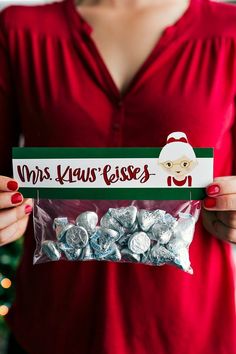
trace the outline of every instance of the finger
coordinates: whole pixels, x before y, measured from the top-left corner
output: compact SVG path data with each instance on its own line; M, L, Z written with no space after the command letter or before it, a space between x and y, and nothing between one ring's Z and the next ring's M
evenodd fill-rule
M203 200L203 207L208 210L223 211L232 211L236 210L236 194L229 194L227 195L220 195L216 197L208 197Z
M31 213L33 208L33 203L32 199L25 199L23 203L21 205L14 208L1 211L0 212L0 230L3 229L12 224L23 218Z
M236 212L234 211L217 211L216 213L217 219L227 226L231 228L235 228L236 230Z
M19 187L19 185L17 181L11 178L4 176L0 176L0 191L17 191Z
M231 179L235 179L236 177L236 176L218 176L220 177L216 177L215 176L214 181L222 181L220 180L224 181L231 180Z
M215 236L221 240L233 243L236 243L236 229L231 228L222 223L221 221L217 219L216 214L215 212L211 212L204 210L203 209L202 218L203 224L209 233Z
M217 219L216 212L213 211L209 211L202 209L202 220L203 224L206 229L210 234L215 235L216 231L214 228L214 223Z
M23 202L23 198L22 194L18 192L14 193L4 192L5 193L0 193L0 209L3 209L13 207L19 205Z
M222 177L219 177L214 179L213 183L207 186L206 191L207 195L210 196L215 196L232 194L236 193L236 176L226 176Z
M0 230L0 245L2 246L9 243L14 241L20 238L24 233L26 229L29 216L25 216L25 217L11 225L2 230Z
M217 220L216 220L213 225L215 230L215 237L216 235L219 239L233 243L236 243L236 229L231 228L222 223L221 221Z

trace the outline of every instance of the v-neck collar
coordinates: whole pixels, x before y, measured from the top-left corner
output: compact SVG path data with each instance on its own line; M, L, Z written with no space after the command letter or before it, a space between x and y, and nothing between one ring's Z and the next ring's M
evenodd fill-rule
M204 0L190 0L187 8L181 16L173 24L168 26L164 29L151 50L132 78L124 92L121 92L115 82L106 64L100 51L91 35L93 28L76 7L75 0L64 0L63 3L65 5L68 16L67 19L73 33L77 35L81 32L80 34L85 35L87 43L90 47L91 53L96 59L101 71L100 74L97 69L95 71L106 80L108 87L108 92L110 87L110 89L114 99L120 101L126 97L138 81L152 61L163 48L169 43L170 39L177 36L180 30L188 23L189 23L195 19L192 17L194 5Z

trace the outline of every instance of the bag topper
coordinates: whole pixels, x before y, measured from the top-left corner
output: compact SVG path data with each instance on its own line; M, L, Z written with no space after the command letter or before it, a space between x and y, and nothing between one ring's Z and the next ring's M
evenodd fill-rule
M128 261L153 265L173 264L192 274L188 250L193 238L194 231L200 210L200 200L205 196L204 189L213 179L213 150L209 148L194 148L189 144L186 134L178 131L167 136L166 146L160 148L13 148L13 165L14 177L19 183L24 197L34 197L34 222L36 245L34 263L64 259L73 261L90 260Z

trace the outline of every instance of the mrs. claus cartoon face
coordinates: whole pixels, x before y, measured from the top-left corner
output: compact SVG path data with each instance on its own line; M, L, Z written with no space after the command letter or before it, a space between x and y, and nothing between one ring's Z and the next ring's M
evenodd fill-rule
M189 175L196 166L198 164L196 156L193 148L188 142L186 134L182 132L175 132L170 134L167 138L167 143L162 149L159 156L159 164L165 171L169 175L173 176L179 180L184 179L185 176Z
M194 168L197 164L197 163L196 159L192 160L188 157L185 155L184 155L179 158L174 160L167 160L163 162L160 163L160 164L165 171L170 175L177 177L183 176L181 177L183 177L190 174L190 173Z

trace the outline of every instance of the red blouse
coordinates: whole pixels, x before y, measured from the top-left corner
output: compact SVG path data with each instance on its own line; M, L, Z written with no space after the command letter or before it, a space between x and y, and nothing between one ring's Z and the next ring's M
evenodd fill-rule
M234 174L236 127L234 115L236 83L236 7L207 0L192 0L187 10L177 22L166 29L134 77L126 92L121 96L91 36L91 27L77 11L73 0L66 0L45 5L29 6L10 6L0 13L0 125L1 129L0 150L1 174L10 174L11 146L16 145L20 132L24 137L26 146L75 146L86 147L123 146L164 146L167 135L174 131L184 131L194 147L215 147L215 176ZM21 346L31 354L232 354L236 354L236 321L234 295L234 276L230 245L217 239L206 231L199 220L190 252L194 273L193 277L172 266L157 267L137 264L121 264L105 262L53 262L32 266L32 257L35 245L31 221L24 239L24 252L17 275L17 290L15 302L7 318L9 324Z

